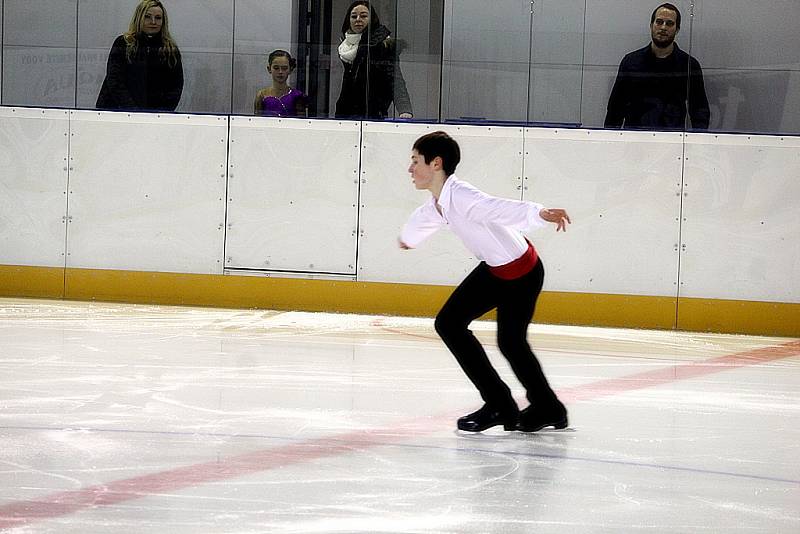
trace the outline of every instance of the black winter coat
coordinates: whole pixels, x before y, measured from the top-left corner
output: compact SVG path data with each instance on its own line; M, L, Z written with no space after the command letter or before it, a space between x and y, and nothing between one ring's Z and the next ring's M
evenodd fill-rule
M151 38L144 36L137 37L138 47L134 58L129 63L126 56L126 43L123 36L117 37L110 52L107 64L107 72L96 103L97 109L153 111L174 111L180 100L184 82L180 52L177 53L177 63L172 67L160 53L162 42L160 34Z
M680 49L676 43L673 53L665 59L657 59L649 44L643 48L627 54L622 61L608 103L604 127L609 128L643 128L672 130L684 128L688 105L688 111L693 129L708 129L710 116L709 105L705 91L702 70L698 61Z
M343 61L344 71L341 92L336 104L335 114L336 118L359 118L382 119L387 117L390 105L394 101L397 113L413 113L406 85L399 67L398 58L397 41L389 38L391 33L385 26L379 25L368 34L366 30L362 36L355 59L352 64Z

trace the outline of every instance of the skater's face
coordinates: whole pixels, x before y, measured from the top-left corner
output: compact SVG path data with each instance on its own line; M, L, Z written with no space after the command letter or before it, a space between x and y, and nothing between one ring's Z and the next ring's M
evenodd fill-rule
M438 156L432 159L430 163L426 163L424 157L415 150L412 150L411 163L408 169L416 189L420 190L429 189L433 181L436 170L441 168L441 158Z

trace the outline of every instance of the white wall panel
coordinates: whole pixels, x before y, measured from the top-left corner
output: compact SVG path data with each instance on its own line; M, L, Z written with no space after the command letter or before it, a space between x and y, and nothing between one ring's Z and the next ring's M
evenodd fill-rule
M681 296L694 297L784 302L800 302L800 205L800 139L763 136L690 134L687 139L686 154L683 242L685 246L681 261Z
M420 120L439 121L440 90L442 65L441 46L443 34L442 21L442 14L444 7L444 0L396 0L397 25L393 31L396 37L407 43L399 57L401 70L408 89L413 109L414 118Z
M3 35L5 44L27 46L60 48L74 46L76 29L76 10L77 0L3 0L5 23Z
M75 105L75 95L76 77L75 73L76 55L75 49L77 0L4 0L3 50L3 86L2 101L4 105L71 107Z
M4 40L4 33L3 29L4 23L3 21L4 17L4 0L0 0L0 105L2 105L2 100L3 90L2 86L3 70L3 58L2 47Z
M531 33L531 7L529 2L521 0L496 0L489 2L482 0L446 0L444 12L444 28L442 74L442 119L480 118L486 120L525 121L527 117L527 107Z
M703 69L704 81L711 113L710 127L711 131L775 134L790 132L800 132L800 114L796 112L800 103L800 95L797 91L796 80L800 79L800 71L755 69Z
M553 207L565 207L573 221L566 234L557 234L552 228L539 230L531 236L542 256L547 274L545 288L550 290L640 295L673 296L677 294L676 280L678 257L682 140L682 133L662 133L543 129L525 129L525 198Z
M585 66L583 73L583 84L584 88L581 95L581 122L583 127L592 128L603 128L607 111L608 101L618 70L618 66Z
M477 261L453 234L444 229L433 236L416 250L404 251L397 247L397 237L411 212L430 198L428 191L416 191L407 171L413 143L420 135L441 129L453 136L461 146L462 160L456 172L457 176L493 195L521 199L522 157L522 128L375 123L365 122L363 126L361 212L358 280L368 281L455 285L476 266Z
M75 69L76 53L74 47L70 48L15 46L3 44L3 86L2 101L5 106L73 107L75 103Z
M74 111L71 115L72 121L70 186L69 190L68 267L216 274L223 270L225 170L227 146L227 117Z
M586 6L586 0L538 0L531 6L533 10L533 28L531 58L535 64L563 64L580 65L583 59L584 25Z
M442 66L440 56L436 54L413 54L407 51L400 55L402 73L408 89L413 111L414 119L435 122L439 120L440 109L441 77Z
M443 65L442 84L442 119L460 121L511 121L522 122L527 121L529 66L522 63L479 63L456 61L445 61Z
M194 52L190 50L182 51L182 58L184 73L184 86L181 99L176 110L177 112L226 114L231 112L231 78L233 55L228 53Z
M779 66L787 69L800 70L800 58L795 50L798 45L796 23L798 0L772 0L763 3L750 0L695 0L692 30L692 51L704 58L703 68L733 68L742 67L750 69L764 68L773 69ZM748 23L742 24L745 19Z
M528 62L530 58L530 26L531 22L530 3L525 0L496 0L489 2L482 0L445 0L445 34L443 50L444 59L456 61L469 61L477 63L496 62Z
M69 121L68 111L15 108L0 108L0 199L0 264L63 267L65 248L67 168Z
M800 110L800 71L796 71L791 73L788 84L786 110ZM800 114L794 113L784 113L780 124L778 128L778 132L796 132L800 133Z
M568 124L581 127L581 94L583 90L582 73L584 34L585 0L539 0L531 5L533 12L533 32L531 38L531 52L530 81L524 85L529 87L528 93L525 97L528 111L527 120L530 126L542 126L546 123Z
M251 118L231 117L231 143L228 200L228 225L226 247L226 267L289 271L355 274L360 123L355 121L316 121L259 117Z
M532 90L530 96L528 121L532 123L568 124L577 127L581 126L581 85L583 73L580 65L559 65L550 64L536 66L532 69L531 82Z

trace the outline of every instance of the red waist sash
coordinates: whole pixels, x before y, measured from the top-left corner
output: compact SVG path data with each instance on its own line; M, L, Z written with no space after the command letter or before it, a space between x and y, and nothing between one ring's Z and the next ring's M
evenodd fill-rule
M522 277L530 272L535 267L538 260L538 255L532 244L528 242L528 248L522 256L506 264L498 266L489 266L490 272L495 276L504 280L511 280Z

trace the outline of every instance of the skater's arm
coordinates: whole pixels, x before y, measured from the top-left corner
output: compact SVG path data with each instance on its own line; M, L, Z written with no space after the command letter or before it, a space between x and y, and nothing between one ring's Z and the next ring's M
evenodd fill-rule
M400 248L405 250L415 248L443 226L444 222L431 201L415 210L404 227L398 240Z
M543 205L533 202L521 201L502 198L489 195L477 189L465 187L458 191L458 199L457 204L462 207L464 214L468 219L480 223L492 223L524 231L531 228L544 227L547 221L540 216L540 212L544 209Z

